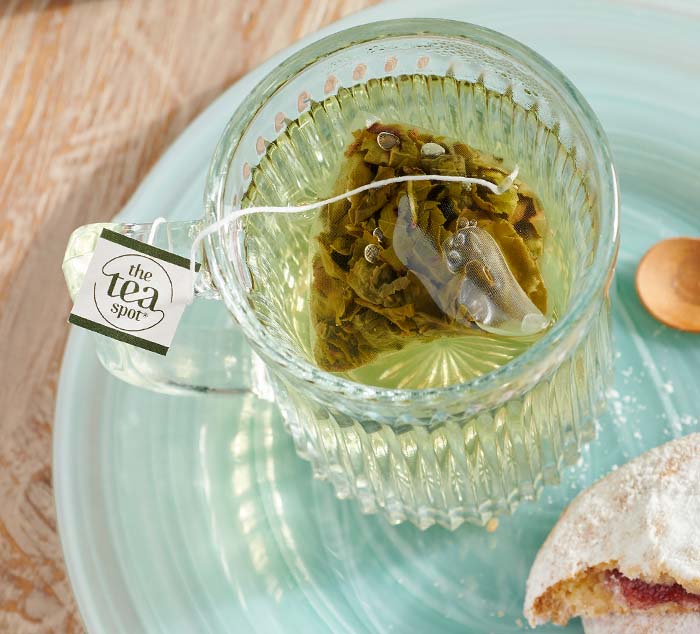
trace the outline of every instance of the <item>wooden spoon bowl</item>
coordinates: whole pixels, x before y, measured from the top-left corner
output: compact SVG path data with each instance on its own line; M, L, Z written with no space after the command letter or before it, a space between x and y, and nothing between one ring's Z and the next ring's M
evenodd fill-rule
M700 332L700 238L679 237L662 241L653 246L643 257L636 271L636 289L642 303L652 316L669 327L689 332Z

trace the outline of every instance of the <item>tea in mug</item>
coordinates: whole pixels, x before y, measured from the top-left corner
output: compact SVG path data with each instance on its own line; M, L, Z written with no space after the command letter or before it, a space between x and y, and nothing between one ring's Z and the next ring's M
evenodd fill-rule
M565 294L561 246L552 241L548 225L551 209L536 194L525 173L503 194L495 194L483 186L453 182L425 181L390 184L326 206L317 213L246 217L247 261L254 285L249 298L262 323L276 336L320 368L365 384L393 388L432 388L463 382L495 369L519 355L537 340L560 311ZM299 204L345 192L364 184L403 175L432 174L480 178L499 185L520 157L505 154L507 129L494 130L478 100L493 105L509 99L508 109L516 107L508 95L495 94L482 84L441 77L415 75L375 80L340 91L301 115L269 147L254 173L242 206Z

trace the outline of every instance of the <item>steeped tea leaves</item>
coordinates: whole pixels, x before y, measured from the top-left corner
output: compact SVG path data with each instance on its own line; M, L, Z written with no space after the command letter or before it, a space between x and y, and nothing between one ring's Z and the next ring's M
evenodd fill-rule
M314 359L321 368L332 371L352 370L373 360L379 353L399 350L414 337L427 341L440 337L485 331L512 336L532 334L546 326L547 292L538 266L547 224L540 202L524 182L516 180L514 186L499 195L480 185L433 181L415 181L390 184L326 206L321 213L322 228L317 239L318 251L313 260L311 314L316 336ZM338 194L369 183L405 175L439 175L481 178L499 185L508 175L500 160L458 141L406 125L377 123L355 132L335 188Z

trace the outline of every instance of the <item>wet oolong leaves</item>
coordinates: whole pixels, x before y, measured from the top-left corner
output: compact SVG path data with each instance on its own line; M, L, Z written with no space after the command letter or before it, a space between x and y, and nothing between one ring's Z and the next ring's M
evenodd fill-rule
M521 181L516 179L515 186L499 195L482 186L434 181L414 181L387 185L326 206L321 212L322 227L314 260L311 309L316 338L314 358L320 368L330 371L347 371L368 363L381 353L398 350L416 336L428 340L445 336L458 336L475 329L474 302L465 301L465 287L489 287L489 271L482 261L461 262L452 247L465 238L457 234L467 226L478 227L492 236L513 276L533 305L544 314L547 307L547 293L538 265L547 228L545 215L537 196ZM376 123L368 128L355 131L334 191L342 193L374 181L410 174L434 174L480 178L499 184L508 174L501 160L481 152L464 143L406 125Z

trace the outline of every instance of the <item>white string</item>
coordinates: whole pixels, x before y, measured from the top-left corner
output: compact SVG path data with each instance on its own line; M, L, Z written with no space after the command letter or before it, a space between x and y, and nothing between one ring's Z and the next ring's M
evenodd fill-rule
M152 246L157 232L157 228L162 224L166 223L168 221L162 216L155 219L151 226L147 240L147 244Z
M195 269L197 252L200 244L206 237L246 215L261 213L299 213L313 210L351 197L360 193L392 184L414 181L439 181L481 185L487 188L495 194L499 195L509 190L517 177L519 169L517 164L513 170L499 185L483 179L459 176L441 175L406 175L372 182L327 199L299 206L268 206L250 207L232 210L226 213L219 219L199 232L192 242L190 254L190 270L192 282L192 291L188 304L192 302L194 298L196 273ZM156 223L150 231L153 233Z

